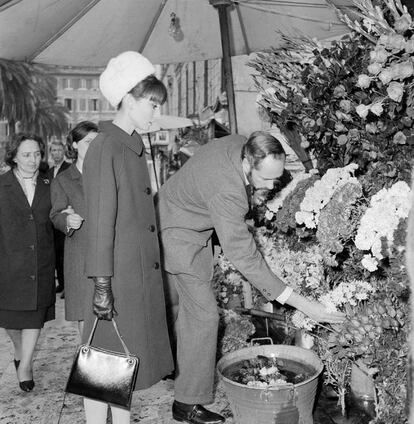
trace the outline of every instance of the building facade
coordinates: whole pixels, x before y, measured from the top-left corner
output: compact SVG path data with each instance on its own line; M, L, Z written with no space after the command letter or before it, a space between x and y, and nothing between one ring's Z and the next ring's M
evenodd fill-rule
M116 111L102 95L99 89L99 76L103 69L92 68L55 67L52 72L57 82L57 101L68 109L69 113L68 119L69 129L73 128L80 121L88 120L97 123L102 120L110 120L114 118Z

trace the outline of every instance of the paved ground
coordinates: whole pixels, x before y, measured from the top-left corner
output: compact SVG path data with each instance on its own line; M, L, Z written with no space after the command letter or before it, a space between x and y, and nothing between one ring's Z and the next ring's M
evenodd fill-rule
M24 392L19 389L13 363L12 346L4 330L0 328L0 424L77 424L84 423L82 399L75 395L65 395L64 388L78 340L76 324L64 321L63 310L64 301L57 297L57 319L45 325L39 340L34 362L34 377L36 384L35 389L29 393ZM177 423L172 419L170 410L173 398L173 381L165 380L146 390L134 393L132 408L132 422L144 424L168 424ZM354 417L345 418L341 416L335 400L329 400L319 397L314 417L314 424L361 424L368 421L364 420L359 410L353 412ZM227 416L226 424L236 424L232 418L228 403L220 383L216 390L215 403L210 408Z
M4 329L0 329L0 424L76 424L84 423L82 404L81 398L75 395L64 395L64 388L78 340L76 324L64 321L63 310L64 301L57 297L57 319L46 324L39 340L34 362L34 378L36 385L32 393L24 393L18 386L12 355L13 349ZM173 383L170 379L161 382L149 389L134 393L132 409L132 422L139 422L143 424L166 424L175 423L171 416L170 410L173 397ZM219 386L216 396L216 403L211 406L212 410L221 411L226 409L227 402L222 391ZM227 423L234 424L230 418Z

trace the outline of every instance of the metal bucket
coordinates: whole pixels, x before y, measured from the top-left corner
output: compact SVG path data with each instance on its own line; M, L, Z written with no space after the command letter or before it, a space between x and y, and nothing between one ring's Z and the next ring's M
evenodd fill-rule
M262 345L241 349L226 355L218 362L217 367L233 413L236 424L313 424L313 408L318 382L318 378L323 368L322 362L313 351L295 346L283 345ZM296 361L315 368L315 374L308 379L298 384L287 384L265 389L247 386L233 381L223 376L223 371L228 367L240 361L252 359L259 355Z

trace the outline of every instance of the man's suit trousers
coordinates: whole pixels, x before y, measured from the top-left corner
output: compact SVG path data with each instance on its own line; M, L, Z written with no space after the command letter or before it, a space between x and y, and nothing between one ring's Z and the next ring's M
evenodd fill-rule
M213 388L215 372L217 339L219 315L211 281L203 281L189 274L168 274L168 278L175 283L179 298L178 316L176 324L177 334L177 366L175 384L175 400L189 404L208 404L213 402Z

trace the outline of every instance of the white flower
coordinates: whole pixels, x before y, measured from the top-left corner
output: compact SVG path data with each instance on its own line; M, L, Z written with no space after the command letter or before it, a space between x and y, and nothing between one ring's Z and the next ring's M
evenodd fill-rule
M393 74L392 70L388 69L384 69L379 75L379 78L383 84L387 85L393 78Z
M358 168L357 164L352 163L344 168L332 168L327 171L325 175L306 191L305 196L300 205L300 211L296 212L295 217L297 223L304 224L308 228L316 228L319 220L319 216L320 212L329 201L337 189L349 182L359 184L358 180L353 175L354 171Z
M378 261L373 256L369 255L364 255L364 257L361 262L361 263L368 271L373 272L377 270L378 268Z
M349 100L341 100L339 104L340 107L344 112L349 113L351 110L351 101Z
M387 88L387 93L389 97L393 100L397 102L401 102L404 92L404 88L402 84L394 81L392 82L391 82Z
M366 118L370 109L370 107L369 105L365 105L361 104L356 107L356 111L359 116L364 119Z
M377 269L378 261L383 259L382 238L387 241L388 246L392 246L394 237L394 233L401 219L407 219L411 204L411 190L407 183L400 181L388 189L384 188L371 197L369 209L367 209L361 219L354 242L356 247L360 250L369 251L364 257L362 261L362 265L371 272Z
M370 56L371 62L378 63L383 63L387 61L389 54L383 47L376 48L370 52Z
M398 131L394 136L392 141L393 141L394 144L406 144L406 140L407 138L403 132L402 131Z
M361 88L367 88L370 86L371 82L371 77L365 74L362 74L358 76L358 80L357 85L358 86Z
M371 112L378 116L380 116L383 112L382 102L376 102L371 105L370 110Z
M373 75L377 75L382 69L382 67L380 63L374 62L375 63L371 63L367 68L368 72Z
M274 198L267 202L266 206L269 211L275 213L282 207L284 201L289 194L295 189L297 185L300 181L305 180L311 177L310 173L301 172L301 173L296 174L286 187L283 188ZM265 218L268 219L266 216L267 212L266 211Z

